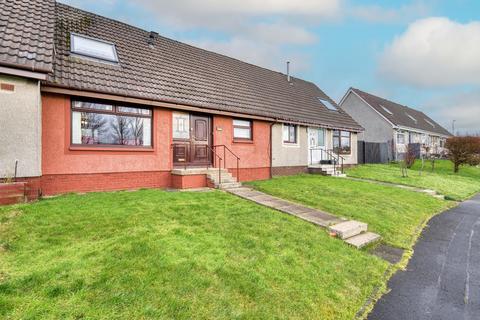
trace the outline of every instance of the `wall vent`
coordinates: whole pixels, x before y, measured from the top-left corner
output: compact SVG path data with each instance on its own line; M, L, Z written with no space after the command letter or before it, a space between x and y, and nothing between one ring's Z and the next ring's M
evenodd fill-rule
M3 91L14 92L15 90L15 85L6 83L0 83L0 90Z

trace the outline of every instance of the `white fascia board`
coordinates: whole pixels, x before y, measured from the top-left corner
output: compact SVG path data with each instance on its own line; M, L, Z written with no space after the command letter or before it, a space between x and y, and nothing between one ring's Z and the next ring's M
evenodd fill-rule
M445 135L429 131L419 129L408 127L401 126L397 126L397 130L401 130L413 132L423 134L427 134L431 136L436 136L440 137L449 138L450 136Z

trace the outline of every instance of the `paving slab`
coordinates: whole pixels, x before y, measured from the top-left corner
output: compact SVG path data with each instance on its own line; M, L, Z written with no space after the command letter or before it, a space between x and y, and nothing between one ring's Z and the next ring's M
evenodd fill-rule
M359 249L368 245L372 243L380 240L381 238L379 235L371 232L366 232L349 238L345 240L345 242Z
M329 230L332 232L336 233L341 239L346 239L367 231L368 225L365 223L357 221L351 220L343 222L330 226Z

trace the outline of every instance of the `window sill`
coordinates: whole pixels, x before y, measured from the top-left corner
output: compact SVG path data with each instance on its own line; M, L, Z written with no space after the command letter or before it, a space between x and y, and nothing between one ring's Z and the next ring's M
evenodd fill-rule
M235 139L231 142L235 143L246 144L252 144L254 143L253 140L245 140Z
M114 146L110 147L106 146L70 146L69 149L71 151L101 151L122 152L153 152L155 148L147 147L144 148L140 147L118 147Z

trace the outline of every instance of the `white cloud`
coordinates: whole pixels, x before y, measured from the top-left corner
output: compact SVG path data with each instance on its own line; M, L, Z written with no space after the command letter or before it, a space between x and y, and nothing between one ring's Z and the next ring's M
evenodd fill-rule
M432 87L471 84L480 85L480 22L472 22L463 24L452 21L447 18L428 18L413 22L403 34L395 38L393 42L387 46L380 60L379 70L382 75L394 80L410 85Z
M426 15L430 12L430 6L422 1L414 1L396 8L387 8L382 6L376 5L352 6L350 9L350 15L365 21L373 23L405 23L419 18Z
M225 41L217 41L206 39L202 40L186 41L195 46L226 55L244 61L256 64L269 69L285 72L286 68L286 61L291 61L291 68L292 74L306 70L310 67L309 57L297 52L291 52L285 51L273 44L265 44L259 45L257 41L248 38L238 37L234 37Z
M450 130L451 128L452 120L456 120L455 124L456 130L462 133L480 133L480 90L475 90L473 91L466 91L445 95L440 95L434 99L433 99L425 104L431 111L435 113L440 123L444 124L446 129Z

